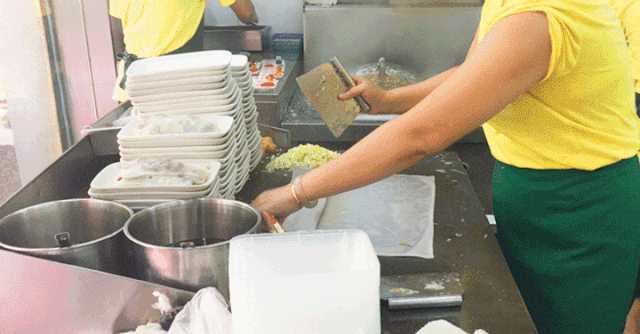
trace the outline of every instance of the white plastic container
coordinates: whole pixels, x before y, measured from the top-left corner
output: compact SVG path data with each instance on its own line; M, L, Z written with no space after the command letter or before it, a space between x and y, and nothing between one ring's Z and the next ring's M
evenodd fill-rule
M234 334L381 334L379 298L380 265L370 240L364 232L355 230L337 230L290 233L275 235L268 234L239 236L231 240L229 266L231 303Z

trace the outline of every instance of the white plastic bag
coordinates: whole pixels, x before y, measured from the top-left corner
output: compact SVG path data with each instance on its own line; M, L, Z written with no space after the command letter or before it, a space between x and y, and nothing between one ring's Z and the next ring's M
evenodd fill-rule
M169 330L169 334L231 334L232 330L232 323L231 314L228 306L223 296L214 288L206 288L201 290L189 301L175 318Z
M454 325L445 320L438 320L430 322L417 332L416 334L467 334L466 332ZM476 334L489 334L483 330L478 330L473 333Z
M160 324L156 323L148 323L145 325L141 325L136 328L136 330L122 333L120 334L166 334L167 332L163 330Z

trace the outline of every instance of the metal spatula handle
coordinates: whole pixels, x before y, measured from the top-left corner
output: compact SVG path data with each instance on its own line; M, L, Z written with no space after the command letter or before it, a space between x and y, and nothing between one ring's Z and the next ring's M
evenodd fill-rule
M337 58L336 56L329 61L334 68L336 72L346 86L350 89L356 86L356 85L353 79L346 70ZM370 106L362 96L356 96L354 99L359 106L362 112L368 113L370 110Z

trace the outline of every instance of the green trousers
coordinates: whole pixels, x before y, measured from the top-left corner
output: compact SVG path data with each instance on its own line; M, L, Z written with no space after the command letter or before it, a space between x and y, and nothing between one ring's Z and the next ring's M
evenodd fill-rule
M592 172L573 170L537 170L517 168L498 162L493 174L494 210L498 231L498 238L510 268L540 334L620 334L623 330L626 316L637 288L640 265L640 163L636 156Z

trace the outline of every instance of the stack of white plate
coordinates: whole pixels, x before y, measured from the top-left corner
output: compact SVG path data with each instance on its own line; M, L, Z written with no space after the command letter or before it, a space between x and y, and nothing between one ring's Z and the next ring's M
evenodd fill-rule
M225 147L220 142L198 145L211 147L192 147L160 152L132 152L130 147L121 143L121 149L130 149L120 153L124 159L135 158L136 154L168 155L174 158L221 159L223 175L233 174L232 180L223 193L228 199L240 191L248 180L252 159L255 154L251 150L255 142L248 143L246 139L253 138L247 128L247 123L253 120L244 118L246 114L243 103L243 92L231 75L232 54L227 51L203 51L144 59L134 62L127 71L127 90L137 115L141 116L160 115L181 115L210 114L218 116L230 116L234 121ZM153 148L167 148L164 143ZM185 144L178 146L189 146Z
M248 151L241 146L244 142L238 139L245 135L242 123L234 121L232 117L208 114L192 115L177 115L169 116L162 114L148 116L140 116L132 119L117 135L121 159L125 161L145 160L208 159L213 159L221 165L219 174L220 182L220 195L225 198L232 198L237 191L238 184L249 175L249 168L239 169L237 160L241 161L248 156ZM205 132L184 132L170 133L172 130L186 130L179 124L186 120L198 123ZM158 133L148 134L142 130L150 124L158 124L159 129L154 127L154 132L166 129L169 133ZM176 128L162 129L172 122L176 124ZM237 152L245 152L243 155Z
M246 139L248 144L251 157L250 166L251 170L255 169L258 165L263 155L261 144L261 138L258 126L258 115L256 103L253 94L254 93L253 82L249 69L249 63L247 57L243 55L233 55L231 63L231 74L233 78L237 83L241 89L242 93L242 106L245 118L247 130L247 135Z
M221 197L220 192L221 181L220 174L221 164L214 160L176 160L177 163L194 165L207 171L208 175L204 183L192 184L181 182L175 182L180 178L173 178L167 179L166 176L149 174L131 181L121 178L122 166L121 162L111 164L106 167L93 179L89 193L91 198L116 201L131 207L140 209L169 201L193 199L203 197Z

